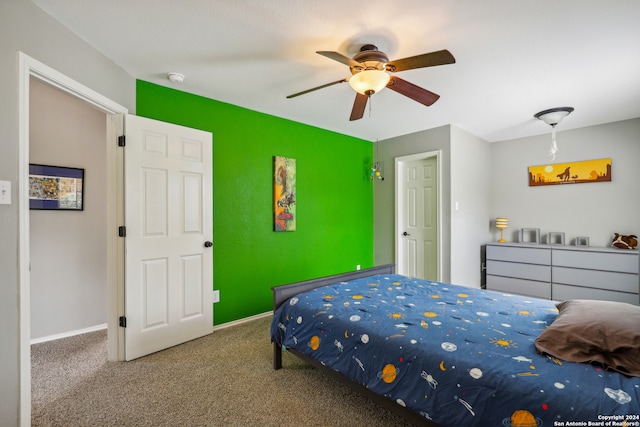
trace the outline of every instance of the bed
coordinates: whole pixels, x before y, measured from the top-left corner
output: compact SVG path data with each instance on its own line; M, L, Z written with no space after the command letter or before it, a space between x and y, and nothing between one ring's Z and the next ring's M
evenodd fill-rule
M272 288L274 293L274 316L271 327L271 339L274 345L274 369L282 369L282 351L287 350L418 425L435 426L499 426L640 425L640 372L629 372L617 364L612 367L627 374L618 373L605 363L579 363L563 360L536 349L557 318L559 311L555 302L417 279L395 274L393 264L349 273ZM632 305L631 314L622 316L636 331L640 328ZM640 345L639 332L623 331L636 345ZM640 352L631 348L628 359L640 363ZM595 335L609 337L614 335L598 329ZM574 306L574 313L584 313L584 307ZM585 356L584 344L576 344ZM550 341L558 341L556 336L549 336Z

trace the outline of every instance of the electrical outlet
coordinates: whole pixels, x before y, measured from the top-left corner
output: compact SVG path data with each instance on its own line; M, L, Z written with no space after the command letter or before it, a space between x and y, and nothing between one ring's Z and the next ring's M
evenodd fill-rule
M356 264L356 270L360 270L361 268L362 267L358 264L357 266Z
M213 293L213 302L216 303L220 302L220 291L218 290L214 290Z

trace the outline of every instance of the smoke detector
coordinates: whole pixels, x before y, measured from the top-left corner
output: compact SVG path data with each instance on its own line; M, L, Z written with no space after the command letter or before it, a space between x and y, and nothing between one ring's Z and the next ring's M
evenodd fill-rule
M184 75L176 72L170 72L167 74L167 78L173 83L182 83L184 80Z

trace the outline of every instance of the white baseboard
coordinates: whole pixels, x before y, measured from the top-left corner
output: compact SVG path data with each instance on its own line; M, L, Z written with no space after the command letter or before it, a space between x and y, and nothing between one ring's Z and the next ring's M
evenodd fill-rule
M107 323L91 327L47 336L33 339L30 340L31 345L45 342L74 336L96 331L107 329ZM267 312L240 319L214 326L214 331L237 325L254 320L274 315L272 311Z
M260 318L268 317L269 316L273 316L273 311L269 311L261 314L259 314L244 318L214 326L214 331L217 330L241 324L249 321L256 320Z
M64 338L70 337L87 333L107 329L107 323L103 323L105 324L96 325L92 327L61 333L33 339L30 340L31 345L59 339Z

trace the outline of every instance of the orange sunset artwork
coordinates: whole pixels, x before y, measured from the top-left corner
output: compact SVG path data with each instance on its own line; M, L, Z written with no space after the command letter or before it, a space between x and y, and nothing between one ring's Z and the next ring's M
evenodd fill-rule
M611 158L605 158L603 159L581 161L534 166L528 167L529 177L529 185L534 186L583 183L604 182L611 181L611 168L612 162Z

